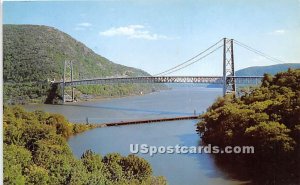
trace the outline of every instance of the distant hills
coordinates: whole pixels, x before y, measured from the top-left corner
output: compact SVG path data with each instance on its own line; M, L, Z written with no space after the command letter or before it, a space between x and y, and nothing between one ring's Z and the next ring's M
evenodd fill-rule
M296 69L300 68L300 63L284 63L286 64L281 64L266 66L257 66L245 68L237 71L235 73L236 76L262 76L266 73L274 75L275 74L279 72L286 71L290 68L292 69ZM209 88L220 88L224 87L220 84L210 84L206 86Z
M5 100L10 99L26 100L39 99L44 99L49 88L49 81L54 79L60 80L62 79L64 60L74 60L74 75L75 79L84 78L122 76L149 76L149 74L142 70L114 63L104 57L97 54L82 43L76 40L69 35L52 27L33 25L3 25L3 46L4 64L3 62L4 96ZM122 86L113 88L107 88L106 92L109 96L113 96L119 94L120 96L138 93L146 87L145 85L126 86ZM92 90L90 86L89 89L83 87L76 89L83 93L87 93ZM93 93L100 92L96 90L99 86L96 88L92 88ZM150 89L148 85L145 91L152 89L153 85Z
M257 66L245 68L240 70L236 71L235 75L238 76L261 76L266 73L274 75L275 74L279 72L285 71L289 69L289 68L294 69L300 68L300 63L284 63L286 64L281 64L266 66Z

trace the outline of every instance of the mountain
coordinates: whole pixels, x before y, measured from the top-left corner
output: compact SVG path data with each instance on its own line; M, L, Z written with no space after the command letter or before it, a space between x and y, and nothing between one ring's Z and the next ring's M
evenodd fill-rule
M104 57L97 54L82 43L76 40L69 35L52 27L35 25L3 25L3 69L4 91L4 96L5 100L10 100L15 99L27 101L37 99L45 99L46 94L49 89L49 81L54 79L58 80L62 80L64 61L69 60L74 60L74 79L100 77L133 76L149 76L149 74L142 70L114 63ZM139 93L145 87L147 92L151 90L154 86L136 85L119 86L114 85L115 88L110 88L106 91L119 91L121 96ZM79 87L77 90L81 89L81 93L88 93L90 88ZM130 90L120 91L125 88L129 88ZM100 86L91 88L94 90ZM109 92L110 95L115 94Z
M293 69L297 69L300 68L300 63L284 63L286 64L281 64L266 66L257 66L245 68L240 70L236 71L235 75L238 76L261 76L266 73L274 75L275 74L279 72L285 71L289 69L289 68Z

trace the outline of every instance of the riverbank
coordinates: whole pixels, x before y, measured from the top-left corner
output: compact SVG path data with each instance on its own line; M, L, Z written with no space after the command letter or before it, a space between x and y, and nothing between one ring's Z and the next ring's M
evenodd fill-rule
M60 113L66 116L68 120L74 123L84 123L88 116L91 123L103 123L127 120L135 120L194 115L194 109L198 113L205 111L214 101L218 97L222 95L222 89L218 89L197 87L178 87L170 90L138 96L127 97L105 101L83 102L78 104L52 105L37 105L25 106L29 110L43 110L47 112ZM116 152L124 156L131 154L129 148L130 144L146 144L156 146L174 146L178 144L184 146L198 146L201 141L195 131L196 120L181 120L176 121L154 124L140 124L117 127L107 127L99 129L93 129L74 136L68 139L68 143L77 159L81 158L82 153L89 149L102 156ZM152 166L154 175L161 175L165 176L171 185L192 184L200 184L207 185L211 184L218 185L239 185L245 183L238 177L234 176L217 164L210 154L169 154L150 156L146 154L136 154L147 160Z
M158 90L144 93L134 94L127 95L121 96L112 96L106 97L93 95L89 95L93 98L81 99L80 99L75 102L66 102L63 104L81 104L85 102L94 102L107 101L120 99L124 98L133 97L145 96L146 95L158 93L163 91L167 91L173 89L171 88L165 88L167 89Z
M135 96L127 97L105 101L82 102L78 104L70 105L43 105L30 107L31 110L36 109L40 109L51 112L59 112L63 114L72 122L84 122L87 116L91 123L103 123L127 120L133 120L150 119L193 115L194 111L200 113L206 109L217 97L222 95L222 90L198 87L180 87L169 90L152 93L141 96ZM178 121L150 124L142 124L114 127L107 127L99 129L93 129L70 138L68 142L75 156L79 159L84 151L91 149L98 154L105 155L109 153L117 152L125 156L131 154L129 148L130 144L147 144L155 146L174 146L178 144L188 146L198 146L200 141L198 136L195 131L196 120L180 120ZM189 184L199 184L200 181L203 185L215 184L213 185L235 185L242 184L237 180L232 180L228 174L217 167L209 154L190 155L188 154L170 154L158 155L151 157L146 154L136 154L147 160L153 168L154 175L161 175L165 176L171 185Z

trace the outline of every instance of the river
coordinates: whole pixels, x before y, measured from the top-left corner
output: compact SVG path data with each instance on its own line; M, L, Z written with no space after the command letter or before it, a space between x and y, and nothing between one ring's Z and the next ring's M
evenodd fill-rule
M211 105L216 98L222 94L221 89L194 87L183 87L170 90L158 92L141 96L135 96L123 98L89 102L85 102L63 105L29 105L25 107L29 110L36 110L36 109L64 114L71 122L86 122L87 118L90 123L112 122L115 121L140 119L169 117L194 115L195 110L197 114L206 110L207 107ZM89 149L102 155L113 152L117 152L126 155L130 154L130 144L147 144L153 146L173 146L177 145L192 146L198 146L201 141L195 130L196 120L184 120L178 121L133 125L114 127L98 128L77 135L70 138L68 142L75 156L80 157L85 150ZM210 154L158 154L151 156L148 154L137 154L151 163L155 175L165 176L171 185L178 185L187 184L191 185L198 184L206 185L210 184L219 185L227 185L244 184L245 182L232 178L232 175L220 168L215 162L213 158Z

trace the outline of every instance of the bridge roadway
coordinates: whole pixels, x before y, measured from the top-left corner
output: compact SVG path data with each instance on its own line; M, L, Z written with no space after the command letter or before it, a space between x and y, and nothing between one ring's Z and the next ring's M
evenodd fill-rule
M100 84L126 83L200 83L219 84L223 84L223 77L221 76L142 76L138 77L115 77L101 78L87 79L68 81L65 82L61 81L57 82L53 82L53 84L65 84L65 86L91 85ZM226 80L235 80L236 85L237 84L259 84L264 76L228 76L227 75Z

